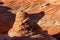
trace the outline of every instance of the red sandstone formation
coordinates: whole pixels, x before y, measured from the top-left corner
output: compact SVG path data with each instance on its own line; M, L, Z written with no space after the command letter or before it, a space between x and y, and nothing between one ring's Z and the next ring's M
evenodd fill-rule
M0 14L1 16L0 16L0 33L4 33L8 31L11 30L12 32L13 33L14 30L13 28L15 26L17 27L17 25L15 25L16 21L17 18L15 18L15 15L18 16L16 15L17 14L17 11L20 11L23 10L24 12L27 12L28 15L27 15L29 17L29 19L31 19L31 21L33 21L35 25L35 23L40 26L40 28L42 28L42 31L46 31L49 35L54 35L60 33L60 19L59 18L60 17L60 0L43 0L41 1L41 0L0 0L0 2L3 2L4 4L0 4ZM21 22L18 20L18 22ZM41 15L40 13L42 13ZM19 28L18 29L20 30ZM2 30L2 29L4 29ZM9 7L9 8L8 7ZM7 8L8 8L8 9ZM15 22L14 22L15 21ZM13 25L14 24L14 25ZM11 27L12 27L12 28ZM12 29L13 29L13 30Z

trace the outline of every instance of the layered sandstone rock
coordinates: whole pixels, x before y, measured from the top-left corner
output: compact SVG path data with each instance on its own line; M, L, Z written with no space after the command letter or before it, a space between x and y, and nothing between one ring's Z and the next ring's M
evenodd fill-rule
M44 0L51 4L56 5L60 5L60 0Z
M22 10L26 12L30 15L30 14L34 14L35 15L36 14L37 16L32 16L31 20L37 23L42 29L48 32L48 34L53 35L56 34L60 32L60 27L59 26L60 26L60 19L59 18L60 17L60 14L59 14L60 13L60 1L59 0L49 0L49 1L48 0L43 0L42 2L41 0L0 0L1 2L4 2L3 6L7 6L7 7L13 8L11 10L8 10L12 12L12 14L16 14L17 10ZM7 20L6 21L4 21L4 23L2 22L1 24L3 23L3 25L6 24L5 26L0 26L3 27L1 29L5 27L5 30L7 26L6 25L9 23L10 23L9 25L11 25L11 23L13 24L13 22L12 21L14 21L14 19L12 18L13 16L12 17L11 16L9 18L7 18L10 14L7 16L4 14L5 16L3 17L2 15L1 18L4 18L2 20L4 19L5 20L5 18L10 20L10 21L6 23ZM43 14L42 18L39 19L38 17L40 17L41 15L40 16L37 15L39 12L44 11L45 14ZM37 19L38 21L34 20ZM3 31L3 32L6 32L6 31ZM35 17L34 19L33 17ZM13 19L13 20L10 19ZM3 12L3 11L2 11ZM5 12L5 11L4 11ZM6 17L5 16L6 16ZM31 17L31 16L30 16ZM11 22L11 23L10 23ZM5 26L6 26L6 27ZM7 28L8 29L8 28ZM8 31L8 30L7 30Z
M17 11L16 18L15 22L13 26L8 32L8 35L10 38L11 36L13 40L17 39L15 40L20 40L20 38L13 38L14 37L21 37L21 39L22 40L29 40L27 39L32 40L57 40L46 33L39 27L37 23L33 22L27 15L29 15L27 13L23 11L19 11L18 13ZM25 36L27 37L24 37Z
M59 33L60 32L59 28L60 29L59 25L60 25L59 19L60 21L59 17L60 13L59 15L60 11L59 13L60 9L60 5L56 5L58 6L54 5L53 7L53 4L50 8L49 6L49 9L45 10L45 14L46 14L38 23L43 29L48 31L48 33L52 35L55 34Z

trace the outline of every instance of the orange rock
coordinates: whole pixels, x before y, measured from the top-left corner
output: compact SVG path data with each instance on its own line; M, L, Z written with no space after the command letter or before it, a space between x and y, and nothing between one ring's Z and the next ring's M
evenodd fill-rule
M26 18L24 17L28 16L23 12L19 11L18 13L17 11L15 22L13 26L8 32L8 36L11 37L12 37L13 40L13 37L17 37L16 39L21 40L18 38L19 37L21 37L21 39L26 40L29 40L27 39L32 40L50 40L48 39L52 40L56 40L56 39L52 37L43 31L37 24L37 23L31 21L33 20L28 20L28 19L25 21ZM28 37L23 37L26 36ZM37 35L36 36L36 34L37 34Z
M46 14L38 23L42 28L43 29L48 31L48 34L53 35L59 33L60 32L59 28L60 30L59 24L60 26L60 20L59 22L60 18L59 20L60 14L59 10L60 12L60 8L58 4L58 6L56 5L57 6L52 6L52 7L46 10L45 9L45 14ZM45 26L45 27L44 28L44 26Z
M24 9L25 12L27 12L28 14L36 14L39 13L39 12L44 11L45 12L45 16L38 23L40 27L42 27L43 30L47 30L49 34L53 35L59 33L60 32L60 30L59 30L60 28L58 28L54 26L59 26L60 25L60 20L59 17L60 17L60 1L59 0L49 0L49 1L48 0L43 0L43 1L41 1L39 0L38 2L37 0L24 0L22 1L22 0L14 1L14 0L0 0L5 3L4 5L9 7L12 8L12 11L13 13L16 14L17 10L19 10L19 9L21 10ZM48 30L48 29L50 29L50 27L54 27L52 30ZM57 32L55 30L57 30ZM20 4L22 4L20 5ZM26 6L26 5L28 5ZM54 30L52 31L52 30ZM33 18L33 17L32 17ZM35 21L36 22L36 21ZM56 29L57 28L57 29ZM58 30L57 29L58 29ZM53 32L54 31L54 32Z
M47 2L52 4L55 5L60 5L60 0L46 0Z

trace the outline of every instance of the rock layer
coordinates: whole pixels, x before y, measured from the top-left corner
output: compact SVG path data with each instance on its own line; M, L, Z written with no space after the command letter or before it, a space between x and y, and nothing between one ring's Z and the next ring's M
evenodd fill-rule
M2 25L0 30L3 28L5 30L1 31L1 34L2 32L7 32L10 28L8 28L10 26L11 27L13 26L15 15L17 13L17 10L21 11L20 10L23 10L23 11L28 13L28 17L34 22L38 24L42 29L45 30L46 32L51 35L54 35L54 34L60 33L60 27L59 26L60 26L60 19L59 18L60 17L60 14L59 13L60 13L60 1L59 0L49 0L49 1L48 0L43 0L41 1L41 0L0 0L2 2L5 4L1 5L2 6L11 8L11 10L8 10L4 8L1 9L5 9L0 11L1 17L2 19L0 19L1 20L1 23L0 23ZM39 16L39 13L42 11L44 12L44 14L42 14ZM7 13L10 13L10 14L7 14ZM2 12L3 14L1 14ZM30 15L32 15L31 17ZM6 29L7 31L5 31ZM35 15L33 16L33 15ZM2 20L4 20L2 21ZM6 10L7 10L7 11ZM7 12L8 11L8 12ZM4 12L4 13L3 13ZM38 14L38 15L37 14ZM6 15L7 15L7 16ZM9 25L8 25L9 24ZM3 26L4 25L4 26Z

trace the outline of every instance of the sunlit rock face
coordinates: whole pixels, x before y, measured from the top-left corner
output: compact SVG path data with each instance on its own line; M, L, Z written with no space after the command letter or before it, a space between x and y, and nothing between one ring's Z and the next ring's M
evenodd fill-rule
M59 5L60 4L60 0L44 0L47 1L47 2L55 5Z
M17 12L17 14L16 14L16 19L15 19L15 22L12 28L8 31L8 36L13 38L13 37L21 37L21 40L28 40L29 39L29 40L57 40L51 36L49 35L40 28L37 23L31 21L33 21L28 19L29 16L28 17L25 16L29 15L29 14L26 15L25 12L21 12L21 11ZM24 36L26 36L25 38ZM19 38L18 40L20 40ZM36 14L37 15L37 14ZM27 21L27 22L26 22ZM15 39L16 39L16 38ZM14 39L13 40L14 40Z
M41 19L39 19L37 23L36 21L35 19L34 21L35 17L32 21L36 22L42 29L47 31L49 35L50 34L53 35L59 33L60 31L60 26L59 28L60 24L60 18L59 20L60 16L60 1L58 0L41 0L43 1L39 0L38 1L36 0L0 0L2 2L4 2L4 4L2 5L12 8L10 11L14 14L18 13L17 12L18 9L19 11L22 10L28 13L29 14L37 14L42 11L44 11L45 14L44 15ZM37 16L36 20L38 18ZM33 16L32 17L33 19Z
M60 5L56 6L55 4L53 7L53 4L50 8L49 6L49 9L45 10L45 15L38 23L43 29L48 31L48 33L52 35L60 32L60 25L59 27L60 24L60 20L59 22L60 18L59 20L60 14L59 10L60 12Z

